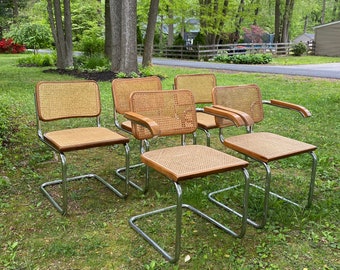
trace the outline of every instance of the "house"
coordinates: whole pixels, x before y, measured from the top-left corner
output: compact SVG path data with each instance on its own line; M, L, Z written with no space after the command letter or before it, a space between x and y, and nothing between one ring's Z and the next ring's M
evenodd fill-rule
M335 21L337 22L332 22L327 24L321 25L314 28L315 32L315 55L326 56L336 56L334 57L340 56L340 21Z
M294 44L298 44L296 43L302 42L308 44L314 41L315 35L311 33L303 33L303 34L295 38L292 42Z

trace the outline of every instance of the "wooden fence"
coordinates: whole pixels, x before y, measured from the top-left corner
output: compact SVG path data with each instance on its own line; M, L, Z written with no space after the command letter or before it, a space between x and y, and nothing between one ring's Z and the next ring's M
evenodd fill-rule
M161 57L183 59L206 60L211 59L220 54L226 54L230 55L241 54L269 53L275 55L290 55L292 48L293 43L244 43L240 44L225 44L217 45L179 46L164 47L154 46L153 52L153 56L157 57ZM308 53L313 55L314 49L314 43L308 45ZM138 44L138 53L142 55L143 51L143 46Z

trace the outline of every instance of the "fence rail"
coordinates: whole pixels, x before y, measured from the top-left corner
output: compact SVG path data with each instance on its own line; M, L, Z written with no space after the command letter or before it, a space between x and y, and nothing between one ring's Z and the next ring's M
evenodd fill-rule
M291 43L243 43L241 44L232 44L210 45L204 45L192 46L194 45L181 46L175 45L167 47L154 46L153 52L153 56L163 57L170 58L185 59L206 60L213 58L219 54L226 54L230 55L241 54L270 53L276 55L289 55L291 52L293 44ZM308 54L314 54L314 43L308 45ZM138 45L138 53L143 55L143 45Z

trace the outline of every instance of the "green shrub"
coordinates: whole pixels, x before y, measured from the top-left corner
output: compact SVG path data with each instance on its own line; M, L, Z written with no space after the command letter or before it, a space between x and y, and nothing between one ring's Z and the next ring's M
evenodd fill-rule
M178 34L175 38L173 44L174 45L183 45L181 46L185 45L185 41L182 37L181 34Z
M94 54L92 55L85 55L78 57L77 56L74 60L74 65L75 69L84 70L92 70L101 71L110 70L110 63L109 59L102 54Z
M195 37L193 41L193 45L197 46L198 45L206 45L206 43L205 36L200 32L199 32L196 37Z
M214 59L214 61L218 62L236 64L267 64L271 62L273 57L269 54L237 54L233 55L223 54L219 54L221 55L217 55Z
M294 56L301 56L307 52L307 48L306 44L302 43L304 42L300 42L298 43L293 45L292 48L292 52Z
M35 66L40 67L55 66L56 64L56 55L54 54L35 54L27 57L21 58L18 61L20 66Z
M52 41L52 37L50 28L46 25L38 24L32 24L28 23L21 26L15 25L7 35L11 37L18 43L23 44L28 48L34 49L35 53L39 49L43 48L47 48L51 46Z
M97 27L96 27L89 30L85 31L79 43L78 49L83 52L85 56L90 56L100 54L104 52L104 39L101 35L101 30Z

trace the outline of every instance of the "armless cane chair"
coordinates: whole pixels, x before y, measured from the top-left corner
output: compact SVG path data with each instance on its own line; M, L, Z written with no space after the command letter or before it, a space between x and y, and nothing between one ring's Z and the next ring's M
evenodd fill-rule
M267 219L269 195L273 195L297 206L302 206L295 202L275 193L270 192L271 176L271 169L269 163L273 161L307 153L311 155L312 159L311 177L307 202L306 207L310 207L312 203L313 192L316 173L317 159L315 154L316 146L268 132L253 132L254 123L262 121L264 117L263 104L267 104L298 111L303 116L308 118L311 114L307 109L298 105L277 100L264 101L262 100L260 88L254 84L231 86L218 86L213 89L213 108L206 108L207 111L216 113L226 111L238 113L244 121L248 133L225 138L220 134L220 140L225 146L259 162L265 167L266 173L266 179L264 188L264 197L263 216L260 223L250 220L249 221L252 225L258 228L264 227ZM223 119L216 117L216 121L223 121ZM252 186L263 189L251 183ZM214 200L213 195L209 199Z
M186 89L191 90L194 96L196 105L200 105L205 104L205 105L212 104L212 90L216 85L216 78L214 74L210 73L206 74L183 74L177 75L174 79L174 89ZM219 128L223 128L215 122L215 117L211 115L204 112L203 108L196 106L197 116L198 129L203 130L206 136L206 142L207 146L210 146L211 135L209 130ZM226 121L222 122L226 125L223 126L233 125L230 121Z
M167 177L170 181L174 183L177 194L176 204L175 205L152 211L148 213L135 216L129 220L130 226L148 242L169 261L174 263L178 261L180 255L181 235L182 213L182 207L187 208L215 225L226 232L231 234L236 237L242 237L245 232L247 221L246 217L247 213L249 178L246 168L248 162L237 158L203 145L179 145L149 151L141 154L141 159L146 165L147 170L146 177L149 177L148 168L152 168ZM148 139L157 136L166 136L188 134L192 134L197 128L197 122L194 98L190 90L174 90L173 91L151 92L135 92L131 94L131 112L126 113L126 117L132 121L132 131L136 138L143 139ZM226 172L232 170L241 170L244 176L245 182L243 202L243 211L240 232L237 233L214 219L193 207L182 202L182 194L181 183L187 180L214 174ZM137 220L148 219L149 216L158 214L175 208L176 215L175 256L171 255L138 226Z
M128 145L129 139L115 132L100 126L100 115L101 111L100 94L98 86L95 81L61 81L55 82L43 81L36 84L35 97L38 135L39 139L60 156L62 169L62 175L61 179L45 183L40 186L42 191L57 210L63 214L67 214L68 206L67 182L87 178L95 178L111 190L117 195L122 198L128 195L128 181L125 182L125 189L123 193L119 191L102 178L94 174L88 174L69 178L67 171L66 153L73 151L105 146L120 144L124 146L125 150L125 165L128 166L129 162L129 149ZM42 128L47 129L47 122L74 118L89 118L94 120L95 125L83 127L47 130L43 131ZM47 187L62 184L62 204L58 203L47 190Z
M132 135L131 122L124 117L124 114L130 110L129 98L131 93L135 91L153 91L157 90L160 91L162 90L162 86L160 78L156 76L149 76L151 77L133 78L126 78L114 79L112 82L112 91L114 111L114 122L116 127L121 130L128 133ZM140 152L148 151L149 147L149 142L146 140L140 140ZM118 169L117 168L116 173L120 178L125 179L124 173L123 173L126 169L126 167L122 167ZM140 186L132 181L128 181L131 185L141 191L146 192L145 188ZM143 162L138 164L130 165L131 169L143 165Z

